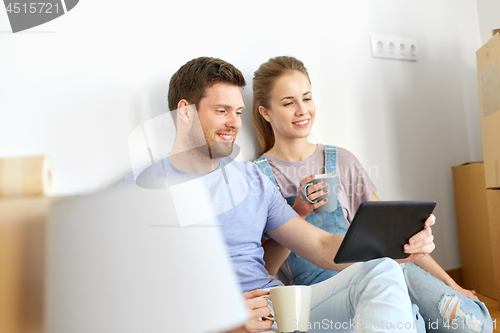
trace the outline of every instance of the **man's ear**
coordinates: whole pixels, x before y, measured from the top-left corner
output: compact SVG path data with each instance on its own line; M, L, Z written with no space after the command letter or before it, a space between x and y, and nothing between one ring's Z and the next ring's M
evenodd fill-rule
M189 111L189 106L191 105L187 100L183 99L178 102L177 111L176 109L178 121L181 121L185 123L185 124L189 124L192 120L192 116Z
M268 110L264 107L263 106L259 106L258 109L259 112L266 121L270 122L270 118Z

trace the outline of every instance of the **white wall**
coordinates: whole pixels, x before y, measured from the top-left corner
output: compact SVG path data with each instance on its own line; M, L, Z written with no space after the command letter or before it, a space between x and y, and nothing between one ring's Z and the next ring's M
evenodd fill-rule
M304 61L310 72L318 113L311 141L338 145L352 150L367 168L378 170L371 174L382 199L433 199L439 202L436 211L438 222L434 230L437 245L434 256L445 269L460 267L456 231L450 166L482 158L475 66L475 51L480 47L477 3L469 0L436 0L292 1L151 1L106 1L86 0L62 17L22 34L0 33L0 157L44 153L52 155L55 162L58 194L74 194L92 190L111 184L130 171L126 137L140 123L165 111L169 77L186 61L201 55L216 56L231 62L242 70L249 83L243 94L246 105L245 124L238 139L245 159L253 159L257 151L257 142L251 122L251 79L254 70L271 56L292 55ZM417 63L371 58L369 34L379 34L416 38L419 46L419 59ZM0 32L10 30L5 12L0 9Z
M481 43L482 44L486 43L492 36L492 30L496 29L500 29L500 0L476 0L477 2L478 14L480 31Z

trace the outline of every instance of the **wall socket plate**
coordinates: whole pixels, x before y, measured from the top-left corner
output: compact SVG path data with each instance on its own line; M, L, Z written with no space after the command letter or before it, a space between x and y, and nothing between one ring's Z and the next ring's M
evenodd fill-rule
M388 36L375 35L371 35L371 41L372 57L377 58L381 58L401 60L412 61L417 61L418 51L418 47L415 39L398 37Z

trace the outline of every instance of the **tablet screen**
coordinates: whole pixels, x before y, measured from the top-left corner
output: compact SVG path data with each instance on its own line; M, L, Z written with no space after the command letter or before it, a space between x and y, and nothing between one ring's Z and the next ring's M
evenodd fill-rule
M436 201L368 201L361 204L334 259L337 264L344 263L361 262L383 257L387 257L395 259L403 259L409 256L403 249L403 246L408 243L409 239L424 228L424 224L427 219L432 213L436 205Z

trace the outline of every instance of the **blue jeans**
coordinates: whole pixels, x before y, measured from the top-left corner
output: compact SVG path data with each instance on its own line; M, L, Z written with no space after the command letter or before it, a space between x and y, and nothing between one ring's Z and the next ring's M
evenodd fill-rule
M362 263L357 263L349 267L333 277L322 282L312 285L312 295L309 333L348 332L416 332L416 327L424 323L415 323L412 312L412 306L408 295L406 283L401 269L397 263L391 259L381 258Z
M404 276L407 282L410 298L420 309L420 313L425 319L427 332L493 332L493 325L491 317L484 303L462 295L413 263L402 264ZM453 310L458 303L454 319L450 321Z

